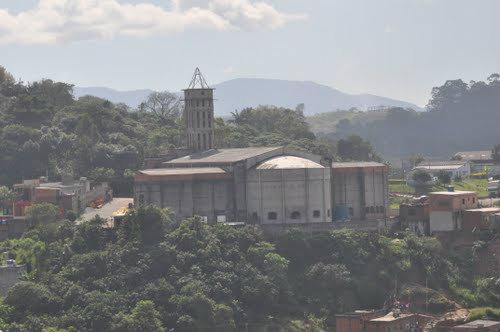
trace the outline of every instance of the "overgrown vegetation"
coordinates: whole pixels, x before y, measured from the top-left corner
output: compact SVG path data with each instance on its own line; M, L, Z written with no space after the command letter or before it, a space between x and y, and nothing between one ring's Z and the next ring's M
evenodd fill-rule
M103 220L97 219L78 225L65 221L36 228L21 239L4 242L1 249L12 253L18 261L31 263L31 275L11 289L0 308L1 329L39 331L48 327L81 331L160 331L173 328L177 331L240 330L247 324L252 328L274 325L277 321L294 326L331 326L334 313L361 308L379 308L393 294L403 292L407 285L426 285L442 294L454 294L454 288L465 287L478 296L476 302L471 304L497 306L500 283L498 276L480 276L474 272L474 267L447 254L436 239L409 234L381 235L345 230L310 235L293 229L270 243L257 228L249 226L237 229L226 225L208 225L195 218L176 224L168 211L149 206L130 213L123 224L115 230L102 228ZM450 307L439 296L431 310L445 310Z
M443 85L432 89L431 98L428 103L426 112L418 112L410 109L394 108L387 110L361 112L354 110L321 114L308 119L313 125L315 132L322 133L333 139L340 139L354 134L362 137L370 142L381 155L387 158L399 158L419 154L443 158L449 158L459 151L489 149L500 141L500 132L497 126L500 121L500 74L492 74L484 81L472 81L468 84L459 79L446 81Z

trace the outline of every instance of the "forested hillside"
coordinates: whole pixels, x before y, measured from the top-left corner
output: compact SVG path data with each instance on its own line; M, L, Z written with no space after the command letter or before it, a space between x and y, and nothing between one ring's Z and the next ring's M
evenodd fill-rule
M106 180L112 182L116 193L130 195L130 182L135 170L141 167L145 157L155 156L169 148L183 146L182 104L177 95L166 92L153 94L135 111L122 104L114 104L109 101L90 96L84 96L75 100L72 94L72 85L47 79L38 82L26 83L17 81L4 68L0 66L0 185L10 185L23 179L46 175L53 179L69 173L75 177L86 176L93 180ZM333 147L327 142L320 142L311 131L301 110L292 110L270 106L246 109L235 114L230 121L216 119L217 147L242 147L256 145L266 146L275 145L290 145L329 157L333 157Z
M96 219L77 226L65 220L35 229L22 238L0 244L2 251L9 251L19 263L28 263L31 272L26 280L13 287L0 305L0 329L12 331L38 331L50 327L73 331L215 331L251 330L289 326L291 331L320 330L333 325L334 314L360 308L381 308L395 293L423 306L427 296L429 311L436 313L454 308L457 304L498 306L500 302L500 279L494 275L479 275L476 268L478 248L465 250L458 255L450 255L436 239L408 234L384 235L342 230L312 235L293 230L270 242L253 225L238 229L222 224L210 226L195 218L176 224L167 211L152 207L145 207L132 212L116 230L102 228L103 220Z
M381 111L373 111L362 114L354 111L346 112L341 119L335 114L324 114L313 117L310 121L317 132L321 132L331 138L336 139L354 134L359 135L370 142L379 153L386 158L397 157L406 157L416 154L422 154L435 157L448 158L458 151L475 150L488 150L500 141L500 75L492 73L485 82L481 81L466 83L461 80L447 81L443 86L432 88L432 96L427 106L428 112L417 112L409 109L397 108Z

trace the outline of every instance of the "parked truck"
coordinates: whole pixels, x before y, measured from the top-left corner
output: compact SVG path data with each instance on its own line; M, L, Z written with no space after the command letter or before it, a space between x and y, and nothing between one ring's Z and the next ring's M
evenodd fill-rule
M488 187L489 197L493 198L500 197L500 180L491 180L489 181L488 182Z

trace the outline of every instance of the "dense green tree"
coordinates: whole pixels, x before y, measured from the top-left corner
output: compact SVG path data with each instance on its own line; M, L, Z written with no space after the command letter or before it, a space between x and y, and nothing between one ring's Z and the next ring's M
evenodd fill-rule
M451 180L451 175L449 172L442 170L437 173L437 177L440 183L445 184L450 184L452 179Z
M26 218L29 224L34 226L36 225L49 224L62 219L61 213L60 209L56 206L50 203L37 203L33 205L26 208Z
M339 157L343 160L348 161L352 160L357 161L380 161L380 157L377 156L373 148L370 143L364 140L359 136L355 135L351 135L346 139L340 139L337 143L337 152Z

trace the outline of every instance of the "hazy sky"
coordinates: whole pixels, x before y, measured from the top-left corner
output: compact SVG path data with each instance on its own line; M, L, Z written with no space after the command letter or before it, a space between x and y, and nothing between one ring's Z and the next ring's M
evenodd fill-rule
M500 0L486 0L251 0L0 0L0 63L17 77L27 81L48 78L70 82L80 86L105 86L117 89L132 89L179 90L186 87L195 67L199 66L210 84L238 77L256 77L314 81L351 93L372 93L425 105L433 86L441 85L446 79L484 80L489 74L500 71Z

